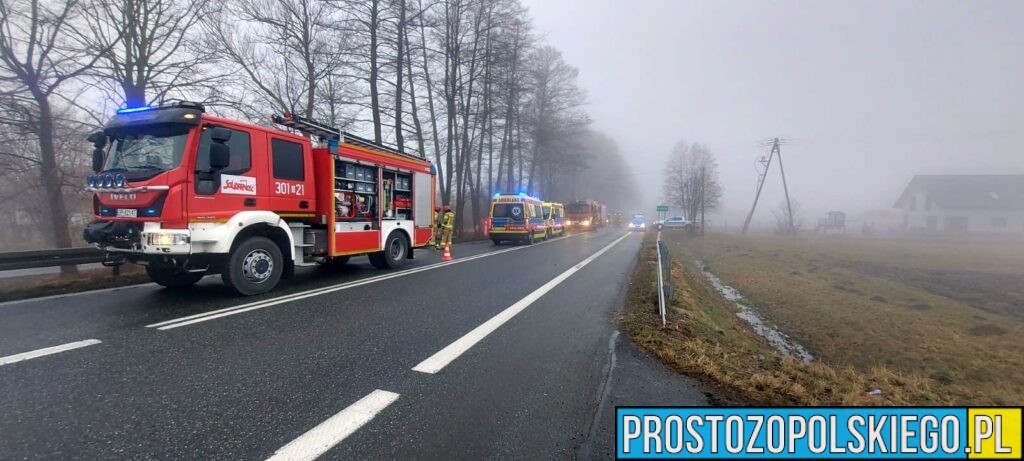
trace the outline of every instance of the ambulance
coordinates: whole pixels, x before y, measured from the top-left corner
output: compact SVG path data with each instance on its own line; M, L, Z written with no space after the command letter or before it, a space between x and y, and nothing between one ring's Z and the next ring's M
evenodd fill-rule
M555 202L543 202L543 213L546 225L547 233L547 237L562 236L565 232L564 218L565 216L564 208L563 204Z
M544 239L548 238L546 221L543 214L543 202L537 198L528 196L524 193L514 194L495 194L491 202L489 218L491 227L490 236L495 245L499 245L504 241L517 241L532 244L538 239Z

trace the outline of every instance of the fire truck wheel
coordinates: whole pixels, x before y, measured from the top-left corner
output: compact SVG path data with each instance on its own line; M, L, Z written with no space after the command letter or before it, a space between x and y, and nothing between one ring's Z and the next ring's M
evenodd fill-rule
M191 286L200 280L205 274L205 272L187 272L171 267L151 264L146 266L146 271L151 281L168 288L182 288Z
M535 237L534 233L531 229L528 233L527 244L532 246L535 242Z
M238 245L229 256L222 273L223 282L230 288L240 294L248 296L264 293L274 288L280 279L284 268L284 263L280 249L273 241L264 237L251 237Z
M393 232L388 236L383 252L371 253L369 257L371 264L380 269L393 269L401 267L407 263L408 243L405 237L400 232Z
M492 239L494 245L496 245L496 246L501 244L501 240L497 239Z

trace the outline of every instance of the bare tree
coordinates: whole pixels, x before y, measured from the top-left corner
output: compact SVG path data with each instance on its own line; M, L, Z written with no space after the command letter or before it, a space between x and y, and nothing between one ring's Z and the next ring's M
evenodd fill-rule
M34 0L0 0L0 79L5 115L2 122L16 127L35 138L38 144L38 170L48 213L53 245L60 248L71 247L72 242L68 227L68 214L64 196L62 172L58 157L58 142L56 130L58 111L54 106L52 98L71 81L93 67L103 50L90 50L83 46L80 33L75 27L81 16L80 4L73 0L54 1ZM73 266L61 268L64 274L77 272Z
M194 32L207 11L208 0L193 0L185 3L168 0L89 0L84 12L91 33L86 37L98 49L105 50L95 69L102 83L114 86L106 91L107 96L117 98L114 104L138 107L153 101L162 101L172 93L181 94L200 85L211 83L214 76L204 70L205 65L211 58L208 47L198 46L202 35Z
M681 141L673 149L666 164L663 194L668 203L682 209L686 218L692 220L697 218L702 210L713 211L719 206L722 193L721 185L718 178L717 162L709 149L698 143L691 144Z
M533 193L537 171L549 171L561 162L559 158L570 154L573 139L578 139L582 131L591 121L582 108L586 101L586 93L577 85L578 70L564 61L560 51L550 46L543 46L534 51L530 56L527 84L530 91L530 98L527 104L526 120L531 136L530 168L527 180L527 190Z
M804 225L804 220L802 207L800 203L794 200L788 204L783 199L771 212L776 221L775 226L775 233L781 235L796 235ZM790 224L790 216L792 216L792 224Z
M323 93L323 87L337 68L343 64L341 56L346 36L337 32L335 22L338 12L331 3L323 0L234 0L225 3L221 11L209 15L203 27L218 45L225 64L238 69L239 84L232 97L235 108L250 116L264 116L271 108L313 118L319 102L316 96ZM333 84L339 87L340 81L334 79Z

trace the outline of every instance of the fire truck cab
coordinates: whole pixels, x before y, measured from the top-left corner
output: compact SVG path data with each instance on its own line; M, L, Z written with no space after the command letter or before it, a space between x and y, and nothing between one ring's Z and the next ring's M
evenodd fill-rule
M83 231L85 240L107 251L108 266L130 262L144 265L152 281L167 287L191 286L206 274L220 273L225 284L242 295L254 295L271 290L282 277L290 277L296 266L344 264L352 255L367 254L376 268L399 268L432 236L434 173L432 165L425 160L295 116L274 117L276 123L298 130L299 134L212 116L197 103L179 103L165 107L121 110L100 132L92 134L94 175L87 177L88 188L93 194L95 220ZM314 148L311 137L327 145Z

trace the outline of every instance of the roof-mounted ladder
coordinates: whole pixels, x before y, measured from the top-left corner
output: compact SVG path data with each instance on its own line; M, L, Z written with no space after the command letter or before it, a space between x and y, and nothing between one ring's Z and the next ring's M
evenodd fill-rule
M422 157L403 152L397 149L342 131L337 128L289 113L281 115L271 115L271 121L277 124L288 127L308 135L317 137L322 141L337 139L341 142L390 153L423 161Z

